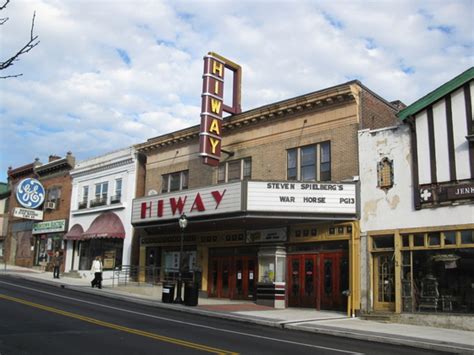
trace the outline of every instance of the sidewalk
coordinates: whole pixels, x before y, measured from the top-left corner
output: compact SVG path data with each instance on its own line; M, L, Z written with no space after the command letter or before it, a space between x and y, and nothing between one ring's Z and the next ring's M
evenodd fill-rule
M458 353L474 354L474 332L394 323L386 323L356 318L348 318L345 313L298 308L289 308L281 310L259 305L249 301L235 301L224 299L199 298L199 305L195 307L165 303L161 303L161 287L144 285L138 286L116 287L108 286L106 282L101 290L90 288L90 279L65 277L58 279L53 279L51 272L44 272L8 265L6 272L0 264L0 276L5 274L26 279L31 279L57 286L100 295L108 297L130 301L142 304L212 317L216 317L268 326L346 337L363 340L410 346L414 347Z

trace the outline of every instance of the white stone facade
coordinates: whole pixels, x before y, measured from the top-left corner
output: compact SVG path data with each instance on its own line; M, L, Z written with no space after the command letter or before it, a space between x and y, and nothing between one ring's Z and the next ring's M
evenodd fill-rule
M119 217L125 230L125 237L123 245L122 265L131 265L131 249L133 233L133 228L131 224L131 212L132 202L136 192L136 179L138 163L136 153L133 147L129 147L94 158L78 162L75 169L71 171L72 185L71 208L69 230L76 224L80 224L85 232L97 217L106 212L113 212ZM73 241L68 241L65 272L79 269L79 248L73 249ZM91 202L96 198L96 184L108 183L107 197L105 203L99 206L91 206ZM110 200L117 196L117 180L121 180L121 185L119 202ZM84 196L84 186L88 187L88 197ZM86 198L86 206L80 206Z

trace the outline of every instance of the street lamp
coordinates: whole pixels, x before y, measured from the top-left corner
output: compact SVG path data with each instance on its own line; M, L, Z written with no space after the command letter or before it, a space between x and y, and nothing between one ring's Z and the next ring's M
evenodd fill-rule
M180 229L181 229L180 247L179 260L179 269L178 276L177 293L176 298L173 303L183 303L182 296L181 298L182 290L182 269L183 249L184 235L184 231L187 226L188 222L187 218L185 214L182 214L178 220Z

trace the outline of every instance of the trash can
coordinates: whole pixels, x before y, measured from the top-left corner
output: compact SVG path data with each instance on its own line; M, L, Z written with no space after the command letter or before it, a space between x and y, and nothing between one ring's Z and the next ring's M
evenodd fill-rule
M188 306L196 306L198 305L198 301L199 289L198 283L192 282L187 282L185 283L184 296L184 304Z
M165 303L173 303L174 297L174 295L175 285L171 283L164 283L162 287L162 302Z

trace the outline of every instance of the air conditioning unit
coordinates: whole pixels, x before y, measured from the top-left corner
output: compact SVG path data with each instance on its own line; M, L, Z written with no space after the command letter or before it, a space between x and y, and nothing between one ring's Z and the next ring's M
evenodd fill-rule
M46 201L45 208L48 209L53 210L57 207L56 206L55 202L52 202L48 201L47 203Z

